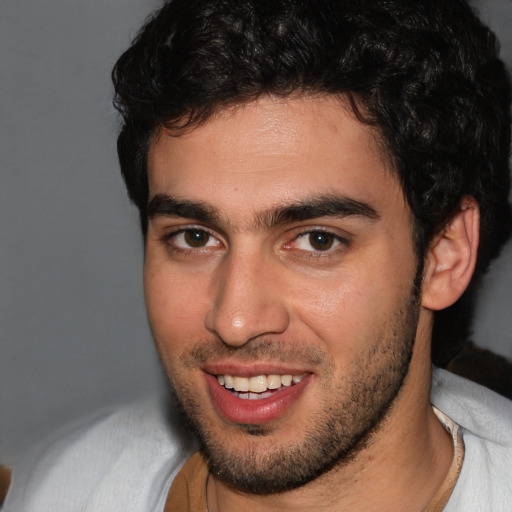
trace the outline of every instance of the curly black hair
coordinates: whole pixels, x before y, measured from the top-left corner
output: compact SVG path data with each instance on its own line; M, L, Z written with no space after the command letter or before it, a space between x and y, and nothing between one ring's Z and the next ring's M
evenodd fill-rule
M117 144L122 173L130 196L139 209L143 234L147 228L148 186L146 164L148 148L156 131L163 125L177 134L206 121L215 111L267 95L281 96L319 94L345 95L360 120L377 128L415 219L414 235L418 258L422 258L433 236L443 228L458 208L464 196L474 196L481 210L481 241L476 273L481 275L511 233L512 217L509 203L510 105L510 81L498 53L497 40L464 0L171 0L147 20L130 48L120 58L114 67L115 105L124 120ZM472 294L467 293L460 303L436 315L433 361L442 365L458 342L468 334Z

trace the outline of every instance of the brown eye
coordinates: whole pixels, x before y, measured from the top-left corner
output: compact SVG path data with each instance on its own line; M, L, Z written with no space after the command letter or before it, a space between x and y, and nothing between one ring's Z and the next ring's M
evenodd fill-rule
M334 235L330 233L326 232L313 232L309 234L308 240L312 248L319 251L324 251L328 250L332 248L336 240Z
M184 240L186 244L190 247L194 248L198 248L203 247L207 245L210 239L210 234L202 230L195 230L191 229L184 232Z
M329 254L337 249L340 245L348 245L347 241L336 234L328 231L320 230L311 230L298 235L289 247L298 250L313 254L327 253Z

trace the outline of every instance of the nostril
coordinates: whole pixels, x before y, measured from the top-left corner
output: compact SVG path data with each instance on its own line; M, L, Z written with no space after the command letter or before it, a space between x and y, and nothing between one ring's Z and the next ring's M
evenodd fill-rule
M244 312L236 311L230 311L225 308L212 309L208 311L205 317L205 325L206 329L214 334L227 345L236 346L241 346L253 339L263 335L282 333L287 329L289 321L289 316L283 305L263 303L257 307L253 304L251 308Z

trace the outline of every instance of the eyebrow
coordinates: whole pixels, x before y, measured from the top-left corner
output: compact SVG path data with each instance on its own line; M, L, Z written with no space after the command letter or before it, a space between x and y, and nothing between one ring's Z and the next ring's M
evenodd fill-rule
M339 218L352 217L361 217L373 221L379 220L380 216L376 210L368 204L344 196L330 195L317 196L281 207L278 207L262 214L259 219L259 223L270 227L289 222L302 221L324 217L335 217Z
M308 198L271 208L258 214L252 229L271 228L286 223L309 220L324 217L335 217L339 218L358 217L371 221L380 219L379 213L369 204L343 196L333 195L322 195ZM147 212L150 219L160 216L186 218L194 220L198 222L210 224L217 224L221 217L219 210L205 202L197 202L175 198L166 194L156 194L148 204Z
M157 194L152 198L148 204L147 211L148 218L151 219L159 216L187 218L193 219L200 222L211 223L218 221L219 216L215 208L202 202L194 202L186 200L181 200L172 197L166 194Z

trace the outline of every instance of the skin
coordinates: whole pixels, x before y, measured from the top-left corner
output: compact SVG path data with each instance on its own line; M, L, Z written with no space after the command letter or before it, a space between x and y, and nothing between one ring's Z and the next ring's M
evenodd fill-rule
M412 217L397 180L385 160L375 132L358 122L338 97L304 97L281 100L267 97L217 114L202 125L176 137L161 130L148 154L150 202L156 198L181 200L180 210L161 199L151 213L147 233L144 282L149 321L164 368L185 408L223 453L249 468L263 469L288 452L297 454L307 438L342 404L351 404L350 390L376 389L375 407L383 407L384 419L376 423L369 442L358 445L349 456L313 480L289 492L260 495L236 489L220 475L210 475L208 486L209 512L255 510L380 510L421 510L433 496L447 472L453 455L450 439L429 406L431 313L420 297L414 308L410 302L418 263L413 248ZM227 367L234 375L269 373L307 373L308 380L292 404L271 420L260 423L255 431L226 418L212 400L207 373L223 373ZM346 198L370 208L364 213L275 220L270 212L318 198ZM401 349L414 341L414 350L405 381L395 369ZM383 377L401 389L390 407L383 403L387 391L378 387ZM359 405L342 418L351 429L369 403L355 400ZM312 245L311 232L328 232L327 249ZM426 284L436 276L435 262L426 266ZM207 205L200 213L182 205Z

